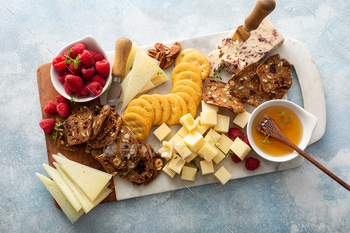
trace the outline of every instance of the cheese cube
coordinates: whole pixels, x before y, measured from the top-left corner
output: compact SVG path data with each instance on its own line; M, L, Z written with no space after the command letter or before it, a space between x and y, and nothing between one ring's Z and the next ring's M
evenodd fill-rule
M175 153L174 147L174 143L166 141L163 141L163 147L159 149L159 151L157 152L161 153L161 157L166 158L164 159L170 160L173 156Z
M203 147L198 151L198 154L208 162L210 162L218 153L218 149L217 149L213 146L208 143L205 143Z
M181 179L183 180L194 181L196 176L197 170L197 168L189 166L184 166L182 172Z
M179 155L184 159L191 155L192 153L192 152L186 145L182 140L175 148Z
M204 112L208 110L213 110L217 112L219 112L219 108L216 106L205 103L202 99L202 112Z
M200 117L201 115L201 123L202 125L211 126L215 126L217 123L217 112L213 110L208 110L204 112L201 112Z
M225 154L227 154L229 150L231 145L232 145L233 141L228 137L224 134L222 134L219 139L218 142L218 144L216 146Z
M188 135L189 132L187 131L185 127L181 127L181 129L176 133L178 134L183 138Z
M176 133L169 141L169 142L173 143L173 144L176 150L176 146L179 145L182 140L181 136L180 135Z
M180 122L187 131L190 132L195 129L196 125L196 123L194 119L190 113L189 113L185 115L180 118Z
M222 166L214 175L214 177L218 179L222 185L223 185L229 181L232 177L232 175Z
M204 160L203 160L199 162L201 163L200 164L201 174L204 175L210 174L214 173L214 168L213 163L212 161L208 162Z
M234 120L233 119L233 123L242 128L244 128L246 125L249 119L251 114L245 111L242 113L238 113Z
M171 130L164 122L163 124L156 129L153 133L159 140L160 141L161 141L167 136L170 134Z
M201 134L194 130L188 134L183 140L186 145L193 151L196 152L205 144L205 142Z
M168 167L169 163L167 163L165 167L164 165L163 172L164 172L172 178L177 174Z
M245 160L244 159L248 153L249 153L251 149L247 144L237 137L234 141L230 147L230 148L234 154L235 153L241 160Z
M178 174L180 174L183 167L186 162L182 157L176 154L175 155L171 160L170 160L168 168L177 173Z
M195 129L196 131L203 135L209 128L211 126L205 126L201 124L201 120L200 116L198 116L195 121L197 122L197 125Z
M185 158L186 163L190 163L191 161L197 157L198 153L194 152L191 152L193 153L189 156Z
M225 154L222 153L222 151L218 150L218 154L212 159L215 164L217 164L221 162L225 157Z
M210 144L210 145L215 146L217 143L221 135L212 129L210 129L210 130L204 138L204 140Z
M214 127L214 130L220 133L228 133L230 121L230 117L228 116L223 115L219 114L217 116L217 123Z

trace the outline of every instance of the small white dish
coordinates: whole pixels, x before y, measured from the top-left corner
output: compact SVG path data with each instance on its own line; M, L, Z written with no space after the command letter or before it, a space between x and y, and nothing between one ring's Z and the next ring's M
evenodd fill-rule
M307 146L310 140L314 130L317 124L317 118L296 104L287 100L272 100L265 102L256 108L252 113L248 122L247 129L247 133L250 144L255 152L263 158L270 161L275 162L285 162L295 158L300 154L294 150L292 153L282 156L273 156L261 151L255 143L252 137L252 130L256 130L255 125L253 125L254 120L258 113L264 109L271 106L283 106L288 108L294 112L299 118L302 124L303 134L300 142L297 146L301 149L304 150Z
M106 53L102 48L94 37L90 35L88 35L83 38L73 42L67 45L58 52L55 57L59 55L63 56L64 52L71 48L75 44L79 42L85 44L87 50L94 50L102 54L107 61L108 57ZM53 85L57 91L67 99L71 99L71 98L65 91L63 85L58 79L58 72L54 69L52 65L51 66L50 74L51 76L51 80ZM90 94L86 97L75 98L75 102L87 102L92 100L98 97L104 93L108 88L112 78L111 72L112 66L111 62L109 60L110 66L110 71L109 76L105 79L106 83L100 95L96 96L94 96Z

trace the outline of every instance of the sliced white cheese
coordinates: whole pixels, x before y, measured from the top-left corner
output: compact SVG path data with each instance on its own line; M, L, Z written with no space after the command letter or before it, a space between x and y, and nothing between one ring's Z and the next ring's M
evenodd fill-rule
M129 54L128 59L126 64L125 73L125 77L129 74L132 69L134 60L135 60L135 56L137 52L142 52L143 50L138 46L136 42L133 42L131 50Z
M64 195L73 207L77 212L82 208L82 206L79 201L76 197L71 189L63 178L57 170L50 166L46 164L42 164L42 165L51 178L53 179L60 190Z
M112 175L98 170L67 159L53 154L53 157L57 163L59 163L68 176L81 188L91 201L94 201L101 192L112 177Z
M76 212L72 205L69 202L63 194L58 187L55 182L44 176L40 174L36 173L36 175L42 182L53 197L61 208L72 224L84 213L83 209L82 209L78 212Z
M160 85L161 84L165 82L169 79L163 70L160 69L151 79L151 81L154 85L155 87Z
M125 96L123 100L122 109L125 109L128 104L142 89L146 84L149 80L150 81L154 74L156 74L160 68L159 67L159 66L154 63L153 59L149 57L146 53L142 52L137 52L135 57L135 61L134 61L132 70L129 74L130 76L131 74L130 79L128 82L127 88L125 91Z

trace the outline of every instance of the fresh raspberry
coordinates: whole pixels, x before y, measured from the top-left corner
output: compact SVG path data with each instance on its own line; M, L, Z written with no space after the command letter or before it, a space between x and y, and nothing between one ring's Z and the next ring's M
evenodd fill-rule
M54 128L56 121L54 118L50 118L48 119L43 119L39 124L39 126L43 129L45 134L48 134L52 132Z
M99 61L95 63L96 70L101 77L104 78L108 76L109 74L110 69L110 65L108 61L105 59L101 60L103 61Z
M48 100L44 109L44 113L45 112L49 114L53 114L56 113L56 105L53 101L49 100Z
M58 103L65 103L69 104L70 102L70 101L60 94L59 93L56 97L57 104Z
M95 72L95 67L93 66L89 68L88 68L85 66L83 66L81 70L82 75L85 80L89 80L94 76Z
M67 68L69 73L71 74L78 75L81 73L82 65L83 64L79 63L77 64L77 68L74 67L75 63L74 65L74 62L71 62L68 66Z
M78 55L79 56L79 60L87 67L91 67L94 66L95 62L93 58L90 54L88 50L84 50L83 53Z
M237 137L242 138L244 135L244 133L237 128L230 128L228 134L231 139L231 140L235 140Z
M91 93L96 96L100 94L101 94L102 90L103 90L102 85L101 87L100 83L96 82L93 82L89 83L87 87L90 93Z
M65 82L65 78L67 74L69 74L66 70L58 74L58 80L62 83L64 84Z
M69 87L67 83L64 83L64 88L65 92L69 95L71 95L75 92L73 91L69 88Z
M103 88L105 85L105 80L98 75L94 75L91 80L91 82L96 82L100 83L100 84Z
M89 91L86 85L84 85L80 90L76 92L76 96L79 97L83 97L88 95L89 93Z
M76 92L80 90L83 86L84 84L82 78L81 78L78 76L71 75L67 75L65 79L65 84L67 84L71 91Z
M65 57L61 56L58 56L53 59L52 64L55 70L60 73L61 72L63 72L66 68Z
M237 155L233 153L233 156L231 158L234 163L237 163L242 161Z
M245 166L247 170L251 170L252 171L256 169L260 166L260 161L258 159L251 157L250 157L246 159Z
M69 116L70 112L70 108L69 104L65 103L59 103L57 106L57 111L62 118L67 118Z
M102 54L96 51L92 50L89 51L90 54L93 58L95 62L100 61L102 61L104 58Z
M79 42L80 43L76 43L71 49L71 53L69 55L70 58L74 59L79 55L77 54L82 54L85 49L85 45L84 44Z
M251 146L247 136L246 136L244 137L243 137L242 141L245 142L251 149Z

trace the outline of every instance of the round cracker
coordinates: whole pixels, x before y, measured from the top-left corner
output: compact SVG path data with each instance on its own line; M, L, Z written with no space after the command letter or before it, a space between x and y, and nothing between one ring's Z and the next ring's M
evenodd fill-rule
M191 71L197 75L200 79L202 82L202 76L200 67L199 67L196 65L189 62L182 62L174 68L171 75L172 82L174 83L175 78L182 72Z
M197 112L197 106L195 101L193 97L190 95L184 92L177 92L176 95L180 96L186 103L188 109L187 113L188 112L193 116L191 117L195 117L195 116Z
M171 92L172 93L174 94L178 92L183 92L187 93L192 96L195 101L197 106L200 104L201 100L201 96L199 96L193 88L189 86L181 85L180 86L174 87Z
M181 104L178 102L176 98L171 95L164 95L164 96L169 102L171 109L171 113L170 117L166 123L168 125L172 125L180 123L180 119L182 112Z
M206 79L208 77L210 70L210 64L208 60L203 54L199 53L190 53L183 58L181 63L179 64L186 62L192 63L199 67L201 71L202 79L202 81Z
M173 85L173 89L174 88L178 86L183 85L188 86L194 89L199 96L203 95L202 94L202 90L199 85L191 80L189 80L183 79L185 80L180 80Z
M152 105L146 100L139 98L133 100L128 104L127 108L134 106L136 106L140 107L144 109L149 113L150 113L151 117L152 124L153 124L155 117L155 111Z
M138 98L148 101L152 106L154 110L154 118L153 125L155 125L161 120L162 116L162 108L159 101L154 96L150 95L142 95Z
M188 54L195 52L200 52L197 50L192 48L188 48L190 49L186 49L181 51L180 52L176 58L175 61L175 66L177 66L180 62L181 64L181 62L185 55L186 56Z
M129 113L134 113L138 114L143 117L148 124L149 126L149 128L151 128L153 121L152 116L151 118L151 113L144 109L144 108L137 106L133 106L129 107L129 105L124 112L123 115Z
M181 116L182 116L186 115L188 110L185 100L178 95L174 94L167 94L174 97L178 100L179 104L180 102L182 113L181 111Z
M197 84L198 85L203 88L203 84L201 79L201 75L199 73L195 73L191 71L186 71L179 73L174 79L173 84L175 84L180 81L183 80L190 80Z
M124 114L122 118L123 122L123 125L126 126L130 127L134 134L136 139L141 141L145 140L148 136L150 128L149 125L143 117L136 113L130 112L131 113Z
M162 115L161 120L156 124L159 125L160 125L167 122L170 117L171 113L171 108L168 100L161 95L157 94L153 94L152 96L154 96L159 102L161 106L162 110Z

